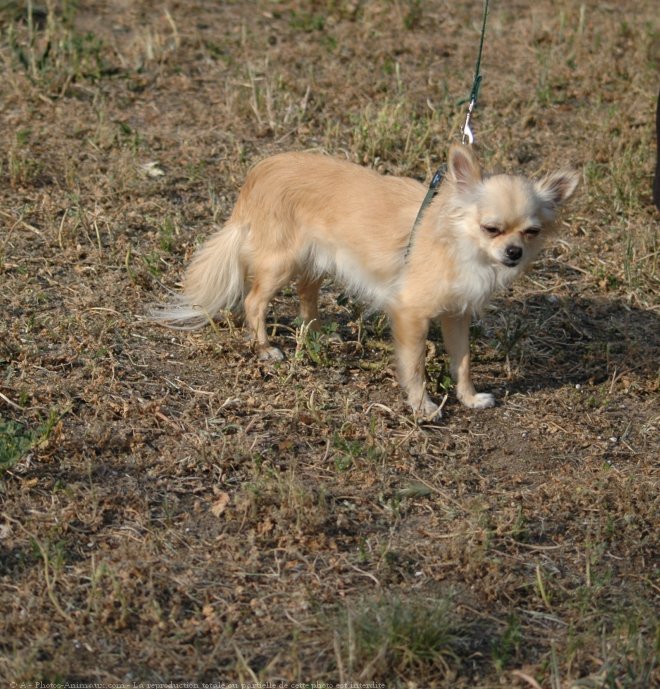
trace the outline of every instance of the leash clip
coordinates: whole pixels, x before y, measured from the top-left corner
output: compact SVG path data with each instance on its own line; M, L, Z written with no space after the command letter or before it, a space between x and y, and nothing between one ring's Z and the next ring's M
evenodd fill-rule
M462 129L462 142L463 146L466 142L471 146L474 142L474 136L470 126L471 115L476 102L475 98L472 98L469 104L466 116L465 122Z

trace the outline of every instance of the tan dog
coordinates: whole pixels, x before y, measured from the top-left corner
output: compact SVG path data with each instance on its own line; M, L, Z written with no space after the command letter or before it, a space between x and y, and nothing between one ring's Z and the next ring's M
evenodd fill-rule
M484 408L494 405L493 395L475 392L470 373L469 323L497 290L510 284L537 255L545 239L552 235L557 208L571 196L577 184L576 172L556 172L538 183L510 175L484 176L470 148L454 145L449 150L447 175L415 231L408 257L405 252L417 214L426 188L415 180L381 175L372 170L325 156L303 153L278 154L257 164L249 173L228 222L199 249L185 275L183 291L174 305L157 308L152 317L170 327L198 328L221 311L244 307L247 324L253 333L260 358L280 360L284 355L268 341L265 320L269 301L287 283L296 277L302 318L318 328L318 294L324 275L331 274L360 299L389 315L396 347L399 381L415 413L430 419L439 409L425 391L426 337L431 319L439 318L459 398L467 407Z

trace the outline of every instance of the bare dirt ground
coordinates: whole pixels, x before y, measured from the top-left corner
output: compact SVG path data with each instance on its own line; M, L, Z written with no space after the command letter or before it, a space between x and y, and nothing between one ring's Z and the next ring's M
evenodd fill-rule
M428 371L434 395L448 397L440 424L416 426L394 380L388 325L327 284L322 299L325 315L343 337L342 345L305 337L296 324L296 301L290 289L275 302L269 321L288 359L280 365L257 363L237 325L181 334L156 327L143 319L147 306L174 289L195 247L228 213L249 166L275 151L313 149L392 173L428 179L458 136L478 45L482 3L462 1L152 2L0 2L0 502L0 676L6 682L184 683L379 683L388 687L649 688L659 681L658 469L658 216L649 199L655 152L653 126L660 60L660 20L656 1L583 3L541 0L492 3L482 67L484 81L474 126L485 167L538 175L568 163L581 170L581 189L565 218L562 239L546 251L534 272L494 304L473 327L477 386L496 392L499 406L482 412L460 408L451 389L438 332L429 346Z

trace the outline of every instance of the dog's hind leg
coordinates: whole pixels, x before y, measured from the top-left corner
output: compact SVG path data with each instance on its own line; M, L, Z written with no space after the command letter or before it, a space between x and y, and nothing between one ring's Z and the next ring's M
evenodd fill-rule
M268 339L266 329L266 315L269 303L275 295L291 278L290 270L287 270L287 262L270 258L268 265L255 266L255 273L251 285L250 290L245 299L244 306L246 321L252 332L256 344L259 360L274 360L278 361L283 359L283 354L278 348L271 345Z
M298 280L297 287L300 300L300 316L303 322L308 325L309 330L316 333L320 333L322 328L322 321L319 314L318 303L319 292L323 281L323 277L317 278L311 278L306 275L302 275ZM330 342L337 344L343 343L342 336L337 332L331 330L324 337Z
M300 301L300 316L304 323L309 325L310 330L315 331L320 331L320 324L318 306L318 297L323 278L311 278L304 274L299 277L297 284L297 289Z

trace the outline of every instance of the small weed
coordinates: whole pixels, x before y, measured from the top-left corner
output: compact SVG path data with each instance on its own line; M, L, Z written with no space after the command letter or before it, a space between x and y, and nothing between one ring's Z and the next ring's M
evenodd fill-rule
M230 65L232 58L225 45L211 40L205 39L203 42L203 46L212 60L220 60Z
M24 71L32 83L51 97L64 94L71 83L86 81L96 81L105 75L113 74L117 71L105 61L106 48L100 38L91 32L80 33L74 29L75 11L75 2L64 2L60 12L55 12L53 7L48 8L45 20L35 21L35 9L32 3L28 3L25 23L16 22L9 25L7 31L7 42L15 61Z
M160 225L159 230L159 244L161 249L167 253L171 253L175 244L175 238L178 234L178 228L174 220L169 216L167 216Z
M331 347L331 343L337 332L338 327L336 323L325 324L319 329L314 328L315 323L303 323L301 318L297 317L294 322L296 329L295 337L296 339L296 348L295 359L300 361L306 358L315 364L321 366L327 366L331 365L333 358Z
M467 645L464 625L456 619L449 600L443 599L416 597L403 598L383 596L375 600L366 601L346 614L342 624L343 653L348 660L347 669L351 676L372 677L382 677L420 671L433 671L444 676L464 652Z
M313 329L313 323L302 323L298 318L295 323L300 325L296 330L296 347L295 360L301 360L305 358L317 365L324 366L328 366L330 359L327 344L327 340L321 331Z
M7 420L0 416L0 474L14 465L32 448L35 437L34 433L30 431L24 426L11 420Z
M588 395L584 401L584 406L588 409L600 410L605 409L610 405L611 401L606 391L598 388L594 394Z
M202 159L201 161L191 162L186 165L184 169L186 178L192 181L201 181L207 178L208 174L207 165Z
M514 615L510 615L507 621L507 625L504 631L495 641L491 650L491 654L497 674L501 674L517 658L522 640L522 629L519 619Z
M369 333L378 340L382 340L386 339L389 326L389 319L384 314L376 314L367 316L361 313L358 324L360 334L364 332Z
M552 595L549 589L542 569L540 565L537 565L535 572L535 590L538 596L541 600L546 609L551 610L552 608Z
M162 272L160 254L156 251L152 251L147 254L142 256L143 263L149 272L152 276L158 278Z
M607 179L608 175L608 169L604 164L591 160L586 162L583 168L583 173L585 178L588 183L593 184L600 183Z
M527 520L524 514L522 506L518 505L516 509L516 517L511 528L511 535L517 542L526 542L529 537L529 533L527 525Z
M406 30L411 31L415 29L420 23L423 15L422 4L422 0L408 0L406 4L407 5L405 14L403 20L404 26Z
M64 413L51 409L45 421L32 430L20 423L7 419L0 415L0 477L5 470L13 466L32 449L45 446Z
M334 459L334 464L335 468L339 473L347 471L353 466L353 460L351 456L346 454L338 454Z
M115 121L116 129L116 143L120 146L126 146L131 152L136 153L140 147L141 139L139 132L124 121L118 120Z
M337 433L333 437L332 442L332 446L338 451L335 457L335 466L341 471L345 471L359 461L375 462L381 457L382 451L374 445L359 439L349 439Z
M326 20L324 15L311 12L299 12L293 11L289 21L290 28L308 33L317 31L321 31L324 29Z
M495 335L497 339L499 347L507 359L520 342L525 339L528 333L526 321L517 315L509 318L501 314L502 328L497 330Z
M32 134L31 129L20 129L16 131L14 139L7 152L6 167L9 179L10 185L14 187L26 185L35 180L39 174L40 170L40 166L31 150L30 145Z
M445 357L439 356L433 356L427 360L426 368L429 380L435 382L435 390L436 394L448 394L454 387L454 382L449 371L448 361Z
M541 67L536 88L536 96L537 102L540 107L547 107L551 104L553 95L552 86L549 79L547 63L548 58L540 54L539 55L539 60Z

